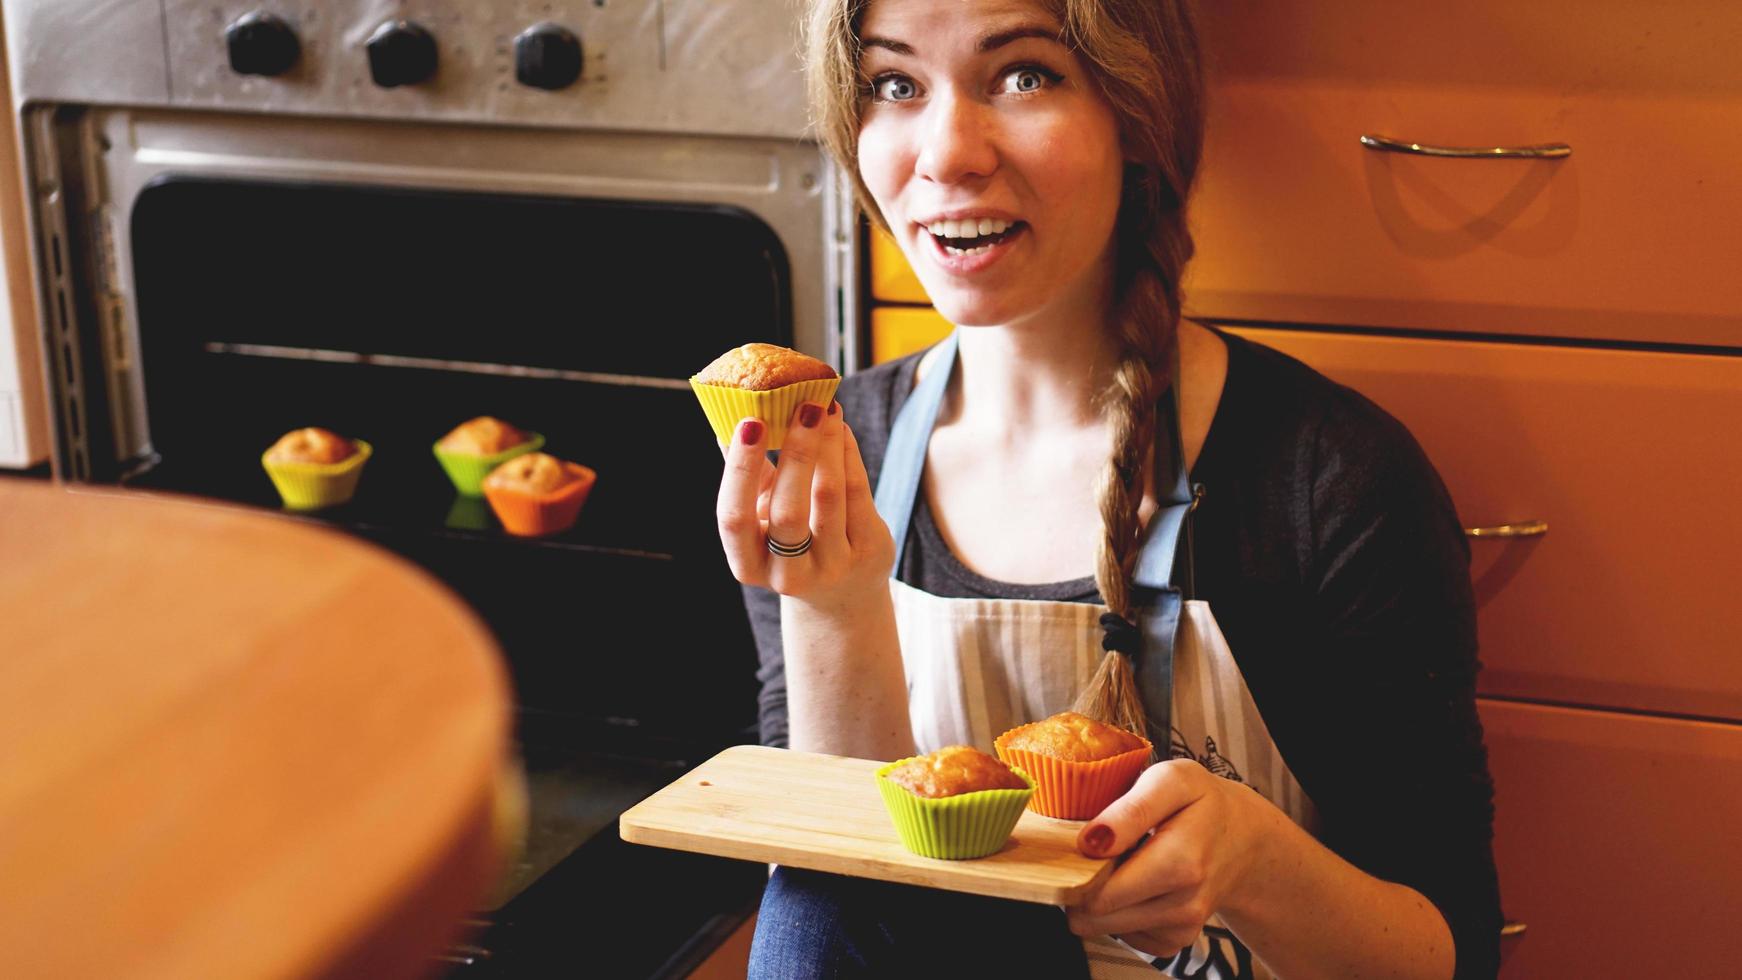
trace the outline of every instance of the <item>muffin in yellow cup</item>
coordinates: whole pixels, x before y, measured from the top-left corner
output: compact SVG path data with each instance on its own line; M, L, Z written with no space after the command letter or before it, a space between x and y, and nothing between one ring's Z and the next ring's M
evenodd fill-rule
M972 859L995 853L1004 846L1034 791L1034 783L1026 774L968 746L949 746L931 754L892 762L876 770L876 783L905 849L922 856L945 859Z
M826 406L833 399L841 379L832 367L816 358L776 345L752 343L728 351L689 379L720 445L728 445L739 422L748 416L760 419L766 425L765 449L776 450L782 446L790 419L800 404L807 401Z
M1100 723L1074 712L1065 712L1007 731L993 742L998 758L1031 774L1037 789L1030 805L1044 816L1085 821L1098 815L1105 807L1130 789L1150 762L1152 746L1148 740L1117 727Z
M507 423L489 416L480 416L461 424L435 443L432 451L459 493L474 498L482 495L482 481L495 468L512 458L541 449L545 440L541 434L521 430Z
M262 454L262 465L278 491L286 508L294 510L311 510L343 504L351 499L359 482L362 467L372 453L372 447L366 441L348 439L321 428L309 427L288 432Z

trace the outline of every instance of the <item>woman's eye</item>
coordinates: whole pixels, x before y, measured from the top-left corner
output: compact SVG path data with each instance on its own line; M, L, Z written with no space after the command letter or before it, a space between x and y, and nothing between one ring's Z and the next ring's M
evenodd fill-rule
M873 80L871 84L871 94L874 101L889 102L907 101L918 96L917 85L908 77L897 75L886 75Z
M1012 69L1004 76L1004 91L1008 93L1025 94L1036 92L1060 80L1062 76L1035 66L1025 66Z

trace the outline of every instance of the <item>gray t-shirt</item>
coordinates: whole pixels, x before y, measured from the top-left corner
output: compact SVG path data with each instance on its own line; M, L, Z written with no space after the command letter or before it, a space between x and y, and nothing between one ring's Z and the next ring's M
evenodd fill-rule
M1276 350L1224 333L1229 350L1228 374L1220 403L1190 479L1206 490L1193 519L1196 597L1208 600L1277 747L1319 812L1321 841L1365 872L1421 890L1443 912L1457 941L1458 976L1492 976L1497 968L1500 909L1492 851L1492 785L1475 707L1476 633L1468 548L1453 503L1433 467L1407 429L1372 402ZM897 577L937 596L1100 601L1092 577L1041 585L1005 584L974 573L949 551L921 494ZM838 394L875 486L894 415L911 390L918 354L845 378ZM776 595L747 587L746 602L759 651L761 734L765 744L786 745L785 683Z

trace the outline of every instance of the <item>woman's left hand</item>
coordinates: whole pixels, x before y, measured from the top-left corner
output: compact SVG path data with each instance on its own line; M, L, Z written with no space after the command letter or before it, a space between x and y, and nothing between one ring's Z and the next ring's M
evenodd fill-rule
M1267 838L1269 819L1282 814L1249 787L1214 775L1192 759L1164 761L1147 768L1134 787L1083 828L1078 837L1079 851L1090 857L1126 856L1099 890L1082 904L1067 909L1071 930L1079 936L1111 935L1155 956L1169 956L1194 942L1210 916L1236 902Z

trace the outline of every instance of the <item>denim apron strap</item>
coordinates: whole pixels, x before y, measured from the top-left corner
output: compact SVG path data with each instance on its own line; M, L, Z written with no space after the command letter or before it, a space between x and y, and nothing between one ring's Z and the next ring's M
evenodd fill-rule
M938 346L934 362L903 404L893 422L874 498L875 507L893 535L896 551L890 574L894 576L901 565L914 506L919 490L930 437L954 368L958 343L957 331L952 331Z
M1145 643L1136 664L1136 678L1150 727L1149 737L1165 759L1170 735L1173 648L1182 608L1182 592L1171 583L1175 557L1193 500L1182 452L1176 384L1158 404L1157 432L1159 453L1165 440L1167 459L1157 459L1157 476L1163 504L1145 531L1133 572L1133 606ZM891 573L892 577L901 566L930 438L954 367L958 346L956 331L939 343L934 361L895 416L874 497L876 508L892 534L897 552ZM1175 346L1172 377L1178 377L1178 354Z
M1188 518L1195 504L1184 460L1176 382L1158 406L1157 431L1166 434L1167 462L1156 461L1159 508L1146 529L1133 570L1132 603L1138 626L1144 636L1142 652L1135 665L1135 681L1145 709L1149 737L1160 759L1168 758L1171 735L1173 656L1184 596L1181 589L1172 581L1176 555L1183 535L1189 541ZM1179 377L1176 352L1173 378ZM1158 439L1157 452L1162 452L1162 440Z

